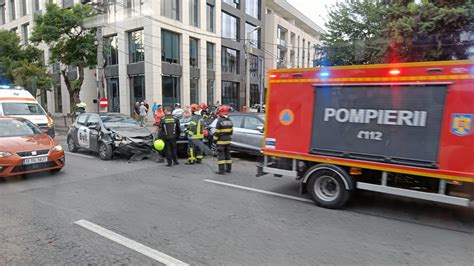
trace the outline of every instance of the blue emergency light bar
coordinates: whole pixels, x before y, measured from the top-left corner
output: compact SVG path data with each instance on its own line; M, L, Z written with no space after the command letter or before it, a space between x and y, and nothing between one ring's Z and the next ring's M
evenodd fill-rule
M0 89L10 89L11 88L10 85L0 84Z

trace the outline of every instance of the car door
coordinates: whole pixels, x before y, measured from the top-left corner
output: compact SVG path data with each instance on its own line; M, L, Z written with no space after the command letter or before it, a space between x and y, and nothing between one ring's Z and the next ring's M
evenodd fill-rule
M243 145L242 146L249 150L256 152L258 152L262 149L263 135L262 130L264 126L264 122L260 118L253 116L246 116L244 122L242 130L244 137Z
M70 137L74 142L75 146L80 147L79 142L79 131L81 127L85 125L88 115L89 114L80 114L76 119L75 123L72 124L70 129L68 133L69 133L68 137Z
M78 146L83 149L90 149L90 130L87 126L86 122L88 118L89 114L81 114L77 119L76 125L77 129L75 133L73 133L73 134L77 141Z
M244 117L243 115L230 115L229 118L232 121L233 125L233 132L231 146L232 146L238 149L242 148L242 142L244 141L243 128L242 129Z
M87 120L86 124L89 131L89 149L93 151L98 151L98 141L100 133L100 119L98 115L96 114L90 114Z

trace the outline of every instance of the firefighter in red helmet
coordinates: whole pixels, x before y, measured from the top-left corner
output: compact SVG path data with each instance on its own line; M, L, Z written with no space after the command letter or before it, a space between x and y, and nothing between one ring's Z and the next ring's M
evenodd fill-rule
M192 104L191 107L192 116L189 125L187 133L188 133L188 164L201 163L203 158L203 153L202 146L205 146L202 144L204 136L203 130L204 122L202 117L199 113L201 107L197 104Z
M232 162L230 154L230 148L231 138L233 131L233 123L228 117L230 110L229 106L224 105L220 106L217 112L218 118L215 131L214 137L213 137L217 147L218 169L217 175L218 174L224 175L226 171L227 173L231 173L232 167Z

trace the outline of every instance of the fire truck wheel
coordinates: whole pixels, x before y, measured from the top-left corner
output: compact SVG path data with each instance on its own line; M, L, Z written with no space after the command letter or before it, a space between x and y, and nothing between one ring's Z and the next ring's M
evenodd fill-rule
M340 176L335 172L330 170L320 170L313 173L310 178L307 188L311 194L316 204L317 205L325 208L336 209L343 207L350 197L351 192L345 188L344 182Z

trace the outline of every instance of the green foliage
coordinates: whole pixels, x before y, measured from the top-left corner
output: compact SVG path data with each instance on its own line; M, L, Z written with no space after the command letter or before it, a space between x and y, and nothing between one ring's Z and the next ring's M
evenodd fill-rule
M76 104L80 102L79 96L84 78L84 68L93 68L96 64L95 28L88 28L84 26L85 21L95 16L96 12L91 6L87 5L76 4L71 8L64 9L54 4L47 4L46 13L35 18L35 27L30 40L37 43L44 42L50 47L50 62L59 62L64 66L75 66L78 70L78 76L77 80L69 80L65 69L60 70L69 93L70 99L71 112L74 113Z
M18 85L23 87L30 91L34 95L38 95L38 92L43 93L51 89L51 76L48 72L42 61L41 52L38 48L30 45L24 47L20 46L20 39L16 33L3 30L0 30L0 38L3 42L0 42L0 77L13 85Z
M326 25L328 31L321 38L323 45L319 47L320 59L318 65L337 65L368 64L390 62L405 62L462 59L467 57L466 51L470 44L467 40L462 39L463 32L467 32L474 23L473 6L464 0L445 1L441 0L426 0L419 2L407 0L378 1L374 0L349 0L337 4L329 11L329 19Z

